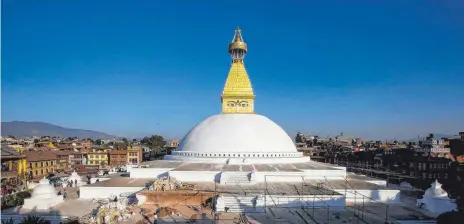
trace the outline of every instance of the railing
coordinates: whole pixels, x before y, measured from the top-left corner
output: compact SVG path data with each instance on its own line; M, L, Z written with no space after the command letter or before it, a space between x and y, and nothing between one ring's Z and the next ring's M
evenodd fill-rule
M302 210L316 223L320 223L315 220L315 200L316 198L321 201L321 202L327 206L327 224L331 223L330 222L330 206L321 198L317 196L310 191L310 188L308 188L310 195L313 195L313 202L311 208L312 206L312 217L305 208L307 209L307 207L303 207L302 205ZM313 185L306 183L306 182L303 176L301 177L304 184L302 184L302 194L304 197L304 190L303 186L313 186ZM307 201L303 200L307 205L310 205Z
M374 202L381 205L385 206L385 218L380 215L372 212L369 213L375 215L383 219L385 219L385 223L389 222L388 221L388 213L389 205L386 204L370 197L358 192L349 182L344 176L343 178L347 185L345 185L345 197L346 197L348 193L346 187L346 186L350 186L351 189L354 190L354 204L353 207L358 209L357 210L357 214L355 214L357 217L363 219L364 217L364 211L368 211L365 207L365 198L369 199L371 201L369 202ZM357 203L357 195L363 196L362 197L362 207L360 207ZM353 194L353 193L350 192L350 194ZM361 214L358 213L362 212L361 213Z

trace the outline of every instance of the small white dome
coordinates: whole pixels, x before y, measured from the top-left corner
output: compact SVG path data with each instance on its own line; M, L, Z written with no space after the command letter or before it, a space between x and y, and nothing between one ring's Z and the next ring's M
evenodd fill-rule
M34 188L32 195L32 198L41 199L47 199L51 198L56 197L57 194L55 188L49 182L49 180L44 178L40 181L38 186Z
M185 151L197 153L257 153L261 152L266 153L297 153L296 148L292 140L284 130L278 125L266 117L261 115L253 114L217 114L206 119L197 125L183 138L176 151Z
M68 181L72 181L73 182L77 180L79 182L83 181L82 180L82 176L81 178L77 173L78 172L73 171L73 172L69 178L68 176Z
M448 198L448 193L444 190L442 188L442 184L440 184L436 179L436 181L432 183L431 187L426 190L423 197L424 199L427 198Z

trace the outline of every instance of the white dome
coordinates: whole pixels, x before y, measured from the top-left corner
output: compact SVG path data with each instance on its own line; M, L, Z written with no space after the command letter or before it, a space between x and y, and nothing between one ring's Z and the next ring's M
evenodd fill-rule
M76 173L78 172L73 171L73 172L69 178L68 176L68 181L72 181L74 185L74 181L78 180L76 181L78 182L82 182L82 177L81 177Z
M444 190L442 188L442 184L439 183L437 179L436 181L432 183L431 187L426 190L423 197L424 199L427 198L448 198L448 193Z
M197 153L298 153L292 140L282 128L265 116L254 114L217 114L206 119L194 127L182 140L177 149L179 151Z
M34 188L33 192L32 193L32 198L35 198L40 199L38 198L45 199L52 198L56 196L57 194L55 189L49 182L49 180L44 178L40 181L38 186Z

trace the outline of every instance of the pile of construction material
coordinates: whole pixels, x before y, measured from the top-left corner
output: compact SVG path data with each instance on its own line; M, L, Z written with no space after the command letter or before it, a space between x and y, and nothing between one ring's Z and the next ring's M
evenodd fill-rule
M129 208L129 204L127 198L123 197L117 198L116 196L112 196L106 200L102 201L102 200L98 201L101 205L96 209L93 212L88 218L87 223L96 224L114 224L118 223L122 221L129 220L133 215Z
M154 182L149 188L150 191L173 191L178 190L185 187L186 185L185 183L178 181L173 178L167 177L161 177L163 178L156 179Z

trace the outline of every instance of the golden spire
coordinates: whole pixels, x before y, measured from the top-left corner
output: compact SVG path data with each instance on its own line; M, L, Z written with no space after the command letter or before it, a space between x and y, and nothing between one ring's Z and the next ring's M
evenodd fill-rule
M237 27L232 41L229 45L229 53L232 58L232 63L221 98L222 108L222 113L254 113L254 99L255 97L250 80L246 71L243 60L247 52L247 44L245 43L241 33L241 29Z

